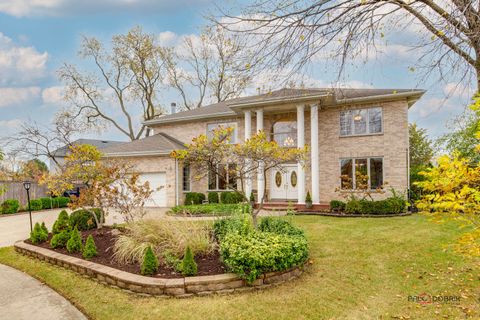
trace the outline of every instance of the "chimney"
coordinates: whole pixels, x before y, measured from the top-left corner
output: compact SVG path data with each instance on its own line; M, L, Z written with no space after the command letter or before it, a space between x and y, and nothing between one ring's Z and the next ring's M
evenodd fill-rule
M176 112L176 104L177 103L173 102L171 104L171 114L175 114Z

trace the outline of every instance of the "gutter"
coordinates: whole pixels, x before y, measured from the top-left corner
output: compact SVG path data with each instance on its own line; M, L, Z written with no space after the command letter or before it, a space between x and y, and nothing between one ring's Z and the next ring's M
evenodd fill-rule
M170 155L171 152L159 151L139 151L137 152L125 152L123 153L121 152L104 154L103 156L104 158L125 157L149 156L166 156Z
M205 115L205 114L201 115L185 116L178 117L171 119L163 119L161 118L153 120L148 120L143 122L144 125L150 125L168 123L183 122L181 121L193 120L209 118L215 118L236 116L236 113L232 111L227 111L223 112L219 112Z
M260 106L281 102L282 103L287 103L301 101L306 100L310 100L328 97L334 95L330 92L324 92L326 93L318 94L319 93L307 95L296 96L289 98L281 97L277 97L264 100L256 100L243 103L230 103L232 104L227 103L227 106L231 107L232 109L241 107Z
M419 90L417 91L412 91L397 93L388 94L365 97L352 98L336 100L336 104L346 104L366 102L378 100L384 100L389 98L398 99L404 98L408 98L412 96L416 96L415 99L408 100L408 102L412 102L411 104L409 103L409 108L415 102L421 98L426 91L424 90Z

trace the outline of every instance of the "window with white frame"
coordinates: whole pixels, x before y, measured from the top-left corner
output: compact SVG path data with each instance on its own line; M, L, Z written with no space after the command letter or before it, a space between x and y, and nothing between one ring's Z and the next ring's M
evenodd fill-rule
M186 163L183 167L183 173L182 186L182 190L186 192L192 191L191 190L191 185L190 170L190 166L187 164Z
M231 135L229 143L233 144L237 143L237 123L235 122L227 122L225 123L217 123L207 124L207 136L209 139L213 137L213 132L215 129L222 128L226 129L227 128L232 128L232 135Z
M340 136L349 136L370 134L381 133L383 130L383 113L381 107L377 107L373 108L360 109L341 111L340 114Z
M237 187L236 165L231 163L229 164L222 164L217 166L216 170L210 169L208 176L208 190L225 190L236 189Z
M383 158L379 157L372 157L370 158L346 158L340 160L341 182L341 188L344 190L366 190L364 189L373 190L382 188L383 184Z

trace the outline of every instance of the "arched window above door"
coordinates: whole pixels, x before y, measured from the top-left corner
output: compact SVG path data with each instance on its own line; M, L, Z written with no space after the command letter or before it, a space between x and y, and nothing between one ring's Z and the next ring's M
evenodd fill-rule
M272 137L273 141L277 142L280 146L285 147L297 147L297 121L289 121L281 120L276 122L275 122L272 128Z

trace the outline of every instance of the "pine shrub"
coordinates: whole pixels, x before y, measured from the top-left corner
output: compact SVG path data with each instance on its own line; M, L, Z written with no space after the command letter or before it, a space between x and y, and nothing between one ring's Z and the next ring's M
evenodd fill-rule
M47 233L42 229L41 225L37 222L34 227L34 228L30 234L30 239L33 244L38 244L44 242L48 239L48 233Z
M181 268L182 274L185 276L193 276L197 274L197 265L195 261L194 262L194 257L190 247L187 246L184 257L182 261Z
M59 215L52 228L52 232L54 235L59 233L65 230L69 231L70 230L70 226L68 213L64 210L62 210L59 214Z
M65 247L71 235L71 231L69 230L64 230L59 233L55 234L54 234L50 242L51 247L54 248L61 248Z
M67 242L66 247L68 252L70 253L74 253L81 252L82 250L82 244L81 235L76 226L71 233L70 238Z
M97 256L97 249L92 235L89 235L87 238L85 245L83 249L83 257L86 259L90 259L95 256Z
M150 246L146 249L142 264L141 265L141 274L144 275L154 275L158 270L158 268L159 264L158 259Z
M47 234L48 237L49 232L47 227L46 226L44 222L43 223L42 221L41 228L45 234Z

